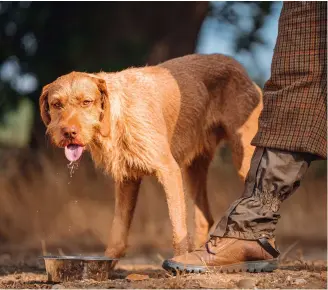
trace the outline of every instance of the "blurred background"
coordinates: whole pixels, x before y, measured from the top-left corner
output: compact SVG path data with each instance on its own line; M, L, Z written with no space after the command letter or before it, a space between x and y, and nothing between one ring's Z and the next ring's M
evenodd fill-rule
M27 253L41 254L41 244L45 245L49 253L56 254L60 252L65 254L99 252L104 250L111 224L114 202L113 181L95 169L88 155L84 155L76 172L70 177L63 151L53 147L45 135L45 128L39 117L38 100L42 86L73 70L90 72L107 71L118 71L131 66L151 65L176 57L192 53L224 53L235 57L244 65L253 79L262 87L270 75L270 67L278 26L278 19L283 2L203 2L0 2L0 255ZM321 257L326 255L327 235L327 188L326 184L327 168L326 160L313 163L302 185L292 197L284 203L281 211L282 217L277 229L278 241L284 247L295 246ZM130 235L128 255L149 255L156 252L166 256L171 254L171 230L163 191L154 178L146 178L143 183ZM219 218L233 200L241 195L242 185L231 163L229 146L225 143L218 151L210 170L208 185L210 204L215 217Z

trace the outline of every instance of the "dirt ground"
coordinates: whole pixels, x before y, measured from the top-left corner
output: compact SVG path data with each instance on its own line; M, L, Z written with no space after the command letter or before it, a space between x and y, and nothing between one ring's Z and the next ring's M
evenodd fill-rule
M70 282L59 284L48 283L43 261L36 259L42 252L42 240L46 248L46 254L85 255L102 253L105 248L110 231L111 220L113 216L114 199L113 182L99 172L93 170L91 160L83 160L73 178L69 177L64 157L52 158L40 153L37 157L27 152L20 152L17 156L8 154L3 156L8 161L0 164L0 288L54 288L187 288L290 288L327 289L327 162L314 162L300 188L283 205L281 211L282 218L277 227L277 243L281 252L281 268L272 273L250 274L251 273L223 274L185 275L174 277L169 275L160 267L164 259L171 257L171 229L164 192L157 182L149 177L143 182L129 238L129 248L126 258L122 259L108 281L100 283L93 281ZM210 204L214 217L217 221L232 202L241 195L242 184L230 162L218 154L209 172L208 185ZM130 281L125 277L134 273L148 275L148 279L141 281ZM40 166L33 165L33 160L40 160Z
M34 258L36 256L10 256L9 254L0 256L0 288L15 289L22 288L26 289L39 288L55 289L70 288L82 288L103 289L116 288L125 289L129 288L142 289L158 288L165 289L178 289L185 288L189 289L202 288L210 289L221 288L241 288L300 289L327 289L327 262L325 259L325 250L319 250L308 251L305 257L301 248L297 248L290 252L285 248L282 252L283 254L279 269L271 273L244 273L222 274L215 273L172 276L161 268L163 257L159 254L154 253L131 257L124 259L119 263L108 281L100 282L89 280L78 281L74 282L54 283L47 282L47 277L43 261ZM137 274L148 275L149 278L139 281L131 281L126 277L131 274Z

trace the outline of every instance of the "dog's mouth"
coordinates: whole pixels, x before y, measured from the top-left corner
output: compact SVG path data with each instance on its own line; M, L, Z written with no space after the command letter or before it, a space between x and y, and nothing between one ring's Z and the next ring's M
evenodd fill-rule
M84 150L84 146L76 144L70 144L66 146L65 147L65 155L67 159L71 162L74 162L80 159Z

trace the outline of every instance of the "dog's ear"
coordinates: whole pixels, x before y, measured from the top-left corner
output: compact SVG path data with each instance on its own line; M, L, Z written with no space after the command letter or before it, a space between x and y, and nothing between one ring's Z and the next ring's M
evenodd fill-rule
M100 120L101 124L100 127L100 131L101 135L105 137L110 135L110 115L109 100L107 88L105 80L101 79L97 79L98 90L100 91L101 95L101 105L102 111L100 115Z
M40 111L41 117L45 125L46 125L47 127L50 122L51 121L49 112L48 95L49 84L45 86L44 86L41 93L39 100Z

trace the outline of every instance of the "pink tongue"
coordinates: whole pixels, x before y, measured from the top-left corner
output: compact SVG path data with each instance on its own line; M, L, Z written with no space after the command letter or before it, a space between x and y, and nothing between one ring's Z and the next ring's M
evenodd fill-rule
M77 161L81 156L83 152L83 146L77 145L69 145L65 147L65 155L68 160L72 162L75 161Z

